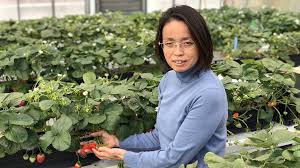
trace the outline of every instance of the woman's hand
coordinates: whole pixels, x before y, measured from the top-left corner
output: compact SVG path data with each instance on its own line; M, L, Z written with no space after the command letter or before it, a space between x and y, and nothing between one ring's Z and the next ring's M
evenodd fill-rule
M101 131L94 132L90 134L83 137L81 138L94 137L101 137L105 146L106 147L111 148L115 147L119 147L119 142L118 138L114 135L112 135L103 130L99 130Z
M96 157L100 158L98 159L107 160L124 160L124 155L125 157L126 150L118 148L110 148L104 147L101 147L97 148L93 148L92 150Z

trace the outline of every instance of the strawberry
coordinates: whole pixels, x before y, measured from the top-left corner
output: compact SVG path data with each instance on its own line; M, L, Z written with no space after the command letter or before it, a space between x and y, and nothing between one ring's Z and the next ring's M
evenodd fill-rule
M239 117L239 113L238 112L234 112L233 114L233 118L236 119Z
M43 153L39 153L41 154L38 154L36 158L37 162L41 164L42 163L45 161L45 155Z
M24 161L25 160L28 160L29 158L29 156L26 152L23 156Z
M95 148L96 148L97 144L96 142L93 142L89 143L89 149L91 150Z
M19 107L25 106L26 102L23 100L22 99L19 103Z
M81 149L80 150L79 154L81 157L85 157L87 153L86 154L87 149L89 151L93 151L91 150L97 147L97 143L95 142L91 142L89 143L83 144Z
M36 159L35 155L31 155L29 158L29 160L32 164L33 163L37 160Z
M81 168L80 162L77 162L74 166L74 168Z

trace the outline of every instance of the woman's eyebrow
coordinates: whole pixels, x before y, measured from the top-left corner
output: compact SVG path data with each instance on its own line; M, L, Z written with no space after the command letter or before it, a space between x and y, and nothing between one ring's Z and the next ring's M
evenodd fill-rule
M187 40L191 40L193 38L189 37L184 37L180 39L180 41ZM168 41L175 41L175 39L171 37L169 37L164 40Z

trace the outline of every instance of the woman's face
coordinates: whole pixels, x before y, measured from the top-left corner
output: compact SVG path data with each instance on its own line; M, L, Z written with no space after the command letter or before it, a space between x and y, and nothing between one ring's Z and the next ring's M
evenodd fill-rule
M183 72L188 70L196 64L199 58L198 57L198 49L195 43L192 38L191 34L188 28L184 22L176 20L172 20L164 25L162 32L162 36L163 38L162 43L164 56L168 64L174 71L179 72Z

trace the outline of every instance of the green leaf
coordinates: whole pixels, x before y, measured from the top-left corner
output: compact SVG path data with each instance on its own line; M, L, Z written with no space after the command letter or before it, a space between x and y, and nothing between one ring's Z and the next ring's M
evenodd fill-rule
M264 154L253 159L253 160L260 161L264 161L268 159L269 159L272 154L272 152L268 152Z
M108 115L120 115L123 111L123 109L122 105L118 104L110 104L109 107L108 107L104 109L104 113Z
M9 93L0 93L0 103L2 104L5 99L9 96Z
M257 80L259 78L259 74L258 70L250 68L246 69L243 73L243 78L246 80Z
M263 57L262 62L265 68L267 68L269 71L274 72L277 67L278 63L273 60L274 59L268 58L264 58Z
M46 29L41 31L41 36L43 39L47 38L51 38L52 37L56 38L61 36L61 33L59 31L55 31L51 29Z
M38 146L39 138L37 134L37 133L32 130L28 130L28 137L26 141L21 144L22 149L28 150L32 150Z
M100 51L96 52L96 55L98 55L102 57L107 58L109 57L109 55L106 51L105 49L101 49Z
M295 151L293 154L294 157L300 158L300 151Z
M0 132L4 132L8 127L9 123L8 118L9 118L9 114L7 113L0 113Z
M144 73L140 74L141 78L149 80L152 80L154 78L153 74L149 73Z
M131 58L130 61L127 62L132 62L133 65L140 65L144 63L145 62L144 58L139 57L135 58Z
M291 161L295 161L295 156L294 158L293 153L289 152L288 150L284 150L282 153L282 156L287 160Z
M83 74L83 79L84 83L89 84L93 84L95 82L96 78L96 77L95 73L91 72L88 72Z
M103 128L109 131L114 131L117 126L118 122L119 124L120 116L116 115L108 115L106 118L105 122L101 125Z
M13 126L11 127L7 130L6 131L4 134L4 135L7 139L16 143L21 143L26 141L28 137L28 134L26 129L20 126Z
M127 103L129 108L134 111L138 111L139 110L141 106L140 107L140 103L138 99L133 97L134 98L130 98Z
M295 81L290 78L285 78L283 81L284 84L288 86L293 87L295 86Z
M39 111L35 109L30 109L30 110L26 112L26 114L32 117L34 121L39 121L40 117L40 111Z
M24 94L19 92L13 92L11 93L7 96L7 97L5 101L6 101L12 106L17 106L22 99L22 98Z
M40 139L40 143L41 147L44 152L47 151L47 147L53 142L54 138L53 133L51 131L47 131L44 135L39 138Z
M25 114L21 114L11 113L9 116L9 123L11 124L23 126L28 126L33 124L34 122L33 120L29 115Z
M295 94L296 94L300 93L300 90L295 88L290 88L290 91Z
M295 151L300 150L300 144L296 144L298 145L294 145L287 149L290 151ZM294 137L297 138L299 137ZM294 140L294 139L293 138L293 140Z
M229 164L225 162L227 161L223 158L211 152L210 152L206 153L206 154L204 158L206 164L207 163L209 168L218 168L225 167L223 168L227 167L226 168L230 166L231 165L227 165Z
M59 151L63 151L69 148L71 144L71 134L70 136L69 132L61 132L55 136L53 141L52 143L53 147Z
M71 128L72 124L73 124L71 119L67 116L63 114L53 125L51 131L55 134L53 135L59 134L59 133L68 131Z
M276 144L285 143L290 141L295 137L297 136L295 134L284 129L279 129L281 130L274 130L276 131L272 132L271 138L272 137L274 143Z
M104 114L93 114L93 115L87 118L87 121L92 124L99 124L105 121L106 119L106 115Z
M113 55L114 59L115 57L116 62L120 64L124 64L126 60L126 54L122 52L119 52Z
M50 100L43 100L39 103L39 108L40 106L41 110L45 111L51 108L55 103L54 101Z

